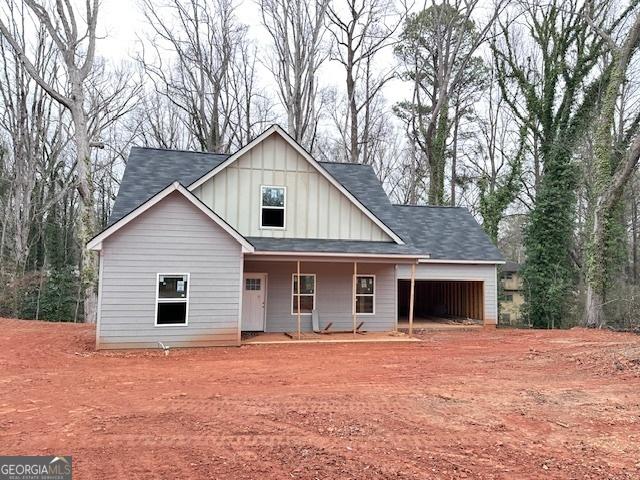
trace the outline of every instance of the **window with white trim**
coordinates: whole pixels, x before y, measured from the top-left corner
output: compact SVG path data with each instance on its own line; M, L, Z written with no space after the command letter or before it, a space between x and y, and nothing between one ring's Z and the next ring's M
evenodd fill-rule
M356 280L356 292L355 313L360 314L375 314L375 276L371 275L357 275Z
M261 186L261 208L260 227L264 228L285 229L285 220L286 214L285 210L286 198L286 188L277 186Z
M316 278L315 274L300 274L300 280L301 278L299 295L300 301L300 310L301 314L311 314L315 306L316 282ZM297 314L298 304L298 278L297 274L293 274L292 279L292 315Z
M156 313L155 326L178 325L187 325L188 319L189 283L189 274L158 274L157 279Z

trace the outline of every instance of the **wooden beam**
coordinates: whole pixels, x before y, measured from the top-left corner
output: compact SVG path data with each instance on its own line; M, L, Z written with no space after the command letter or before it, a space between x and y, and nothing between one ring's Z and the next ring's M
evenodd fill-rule
M357 331L357 323L356 306L356 302L357 296L356 298L357 286L357 262L354 261L353 265L354 267L353 273L352 292L352 308L353 332L353 336L356 337Z
M415 282L415 264L416 263L412 264L411 275L410 294L409 317L409 336L412 336L413 327L414 307Z
M297 264L297 289L296 287L297 293L297 335L299 341L301 338L301 301L300 297L301 287L300 264L300 261L298 259Z
M485 310L484 289L484 282L481 282L479 291L480 295L480 300L479 304L480 312L480 318L483 322L484 325L485 317Z

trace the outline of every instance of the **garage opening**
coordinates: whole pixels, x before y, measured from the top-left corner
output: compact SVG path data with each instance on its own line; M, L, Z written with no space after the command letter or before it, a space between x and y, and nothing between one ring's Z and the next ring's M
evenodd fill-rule
M483 289L483 282L471 281L437 281L415 280L414 309L414 319L432 320L445 319L464 319L483 320L484 312ZM407 319L409 310L410 280L398 280L398 314L400 318Z

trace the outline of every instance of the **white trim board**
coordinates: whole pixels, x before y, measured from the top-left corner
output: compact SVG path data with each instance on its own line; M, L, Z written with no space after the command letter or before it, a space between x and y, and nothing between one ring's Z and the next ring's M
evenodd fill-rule
M243 251L240 256L240 267L239 271L240 276L239 285L238 310L237 333L237 343L239 347L242 342L242 331L242 317L243 313L242 308L244 288L244 280L243 282L244 274L244 262L245 260Z
M418 263L423 264L423 263L444 264L467 264L490 265L496 265L505 264L504 260L500 261L496 260L455 260L437 259L423 258L419 258Z
M356 291L352 293L356 298L356 300L358 296L367 296L372 297L373 301L373 312L356 312L355 309L357 301L353 303L352 311L352 315L363 316L375 316L376 312L376 308L377 284L376 275L367 273L357 273L356 276ZM373 294L357 294L357 280L361 277L373 277Z
M191 280L190 273L166 273L158 272L156 275L156 297L155 304L154 327L188 327L190 295ZM186 297L173 297L161 298L159 295L160 276L173 276L177 277L180 276L187 279ZM158 324L158 307L160 303L185 303L185 323L178 323Z
M309 276L313 277L314 281L314 290L313 294L308 294L300 293L299 296L313 296L313 307L312 312L300 312L300 316L310 316L316 308L317 290L317 275L314 273L306 273L300 272L300 277ZM294 296L298 295L294 289L294 280L297 275L297 272L293 272L291 278L291 315L297 316L297 308L294 310L293 304Z
M286 207L287 195L287 187L280 185L260 185L260 198L259 213L260 217L259 221L261 230L286 230L287 206ZM264 189L268 189L266 188L281 189L284 191L283 197L284 199L282 207L268 206L263 205ZM263 211L265 208L281 210L283 211L283 227L273 226L267 226L263 225Z
M241 302L244 302L244 298L246 283L246 278L253 276L260 276L262 281L261 289L263 294L263 309L262 330L242 330L242 319L239 327L241 331L259 331L266 332L267 307L268 305L268 273L264 272L243 272L242 281Z
M103 277L104 261L104 257L103 253L99 253L99 264L98 287L97 303L96 322L96 327L95 331L96 335L96 349L100 349L100 339L101 315L103 295Z
M192 191L203 184L233 163L250 150L274 133L279 135L304 158L327 180L343 194L363 213L398 244L403 245L406 243L394 232L388 227L353 195L311 156L310 154L279 126L274 124L249 143L231 155L224 161L210 171L188 186L188 190Z
M87 249L98 251L102 249L102 242L134 219L157 204L173 192L179 192L191 203L206 215L242 245L243 251L250 252L254 252L254 247L239 233L203 203L192 193L177 181L171 184L145 202L94 237L87 244Z

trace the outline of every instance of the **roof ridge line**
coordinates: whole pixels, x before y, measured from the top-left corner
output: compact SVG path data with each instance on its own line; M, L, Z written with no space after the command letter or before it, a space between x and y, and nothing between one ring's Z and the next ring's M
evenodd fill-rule
M463 209L467 210L467 208L463 206L459 206L437 205L418 205L396 204L392 204L392 206L397 207L415 207L428 208L459 209Z
M373 168L372 166L368 164L358 163L348 162L334 161L326 160L322 160L317 163L328 164L349 165L366 167Z
M227 153L222 153L207 151L190 150L184 149L177 149L171 148L159 147L141 146L135 145L130 148L135 149L141 149L156 150L173 152L194 153L199 154L218 155L231 156Z

